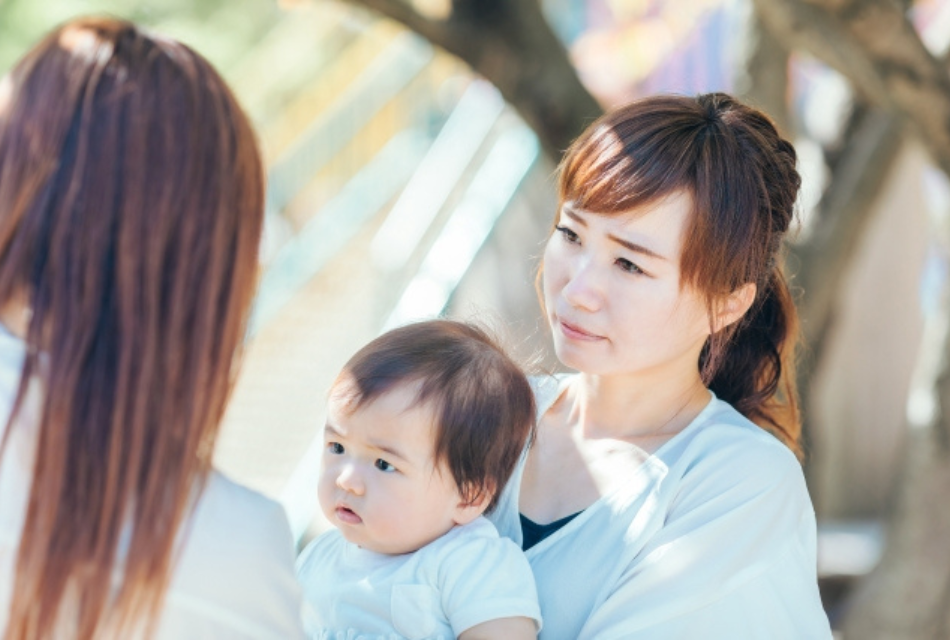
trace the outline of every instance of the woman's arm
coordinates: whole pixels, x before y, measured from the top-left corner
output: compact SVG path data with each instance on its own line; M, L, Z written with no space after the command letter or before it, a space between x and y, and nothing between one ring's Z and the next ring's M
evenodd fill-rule
M597 603L578 636L606 640L611 638L640 639L663 637L744 638L769 640L806 638L827 639L832 637L817 593L814 518L800 466L790 452L776 446L758 446L755 441L730 443L692 458L684 475L677 480L677 495L665 513L662 525L611 579L602 601Z
M462 632L459 636L459 640L508 640L537 639L537 630L535 621L526 617L514 617L491 620L481 623Z

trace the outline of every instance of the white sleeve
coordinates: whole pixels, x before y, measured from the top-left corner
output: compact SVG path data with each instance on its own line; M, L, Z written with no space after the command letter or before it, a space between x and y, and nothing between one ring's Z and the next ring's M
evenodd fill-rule
M304 629L308 637L318 637L331 622L325 618L326 606L332 606L339 584L335 577L334 547L340 543L340 535L338 530L332 529L318 536L307 545L297 558L295 566L297 579L300 583L303 594L302 616Z
M830 629L817 592L814 516L800 467L793 455L782 446L757 446L751 451L725 446L697 458L683 475L680 487L662 526L633 558L617 558L621 565L604 598L584 625L580 637L602 639L623 638L628 640L697 637L713 640L732 638L780 640L831 638Z
M439 563L439 579L443 610L456 637L471 627L491 620L513 617L526 617L535 620L540 630L541 618L536 587L530 565L521 550L508 538L478 536L466 539L463 544L447 547L446 554Z

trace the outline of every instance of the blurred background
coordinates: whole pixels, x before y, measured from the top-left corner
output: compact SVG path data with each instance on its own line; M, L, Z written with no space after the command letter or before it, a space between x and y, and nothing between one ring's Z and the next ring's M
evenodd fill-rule
M799 370L807 443L806 471L818 515L821 591L837 633L846 638L950 638L950 398L947 251L950 246L950 78L946 53L950 40L950 0L286 0L0 0L0 71L5 71L39 36L69 16L108 12L134 20L189 43L222 70L257 125L269 172L268 208L260 283L242 373L218 444L217 463L225 473L283 502L300 541L321 529L314 492L326 390L341 365L356 349L390 325L439 314L484 321L498 329L516 355L538 372L556 369L533 289L537 260L554 214L554 168L561 150L604 109L653 92L732 91L768 111L797 148L805 184L799 205L800 227L788 249L787 269L798 292L806 346Z

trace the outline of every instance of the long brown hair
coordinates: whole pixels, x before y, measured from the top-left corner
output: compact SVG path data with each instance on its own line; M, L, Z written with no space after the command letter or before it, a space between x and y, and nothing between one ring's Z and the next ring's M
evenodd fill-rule
M772 432L800 455L800 431L794 370L798 332L797 315L782 269L783 238L790 226L801 181L796 169L796 154L792 145L781 137L767 116L721 92L694 97L658 96L646 98L610 112L591 125L569 149L559 168L559 199L581 209L607 215L627 212L681 190L691 194L694 210L685 235L681 261L682 283L704 293L711 313L723 296L750 282L756 285L756 299L742 320L712 334L702 352L699 365L704 384L754 422Z
M33 311L26 338L27 352L15 408L20 406L29 380L38 378L44 391L29 500L18 554L8 639L47 638L67 628L69 637L120 636L154 629L175 560L176 539L210 470L212 448L232 382L255 279L263 210L263 174L253 129L224 82L207 61L183 44L148 34L122 19L86 18L71 22L50 33L17 64L6 80L8 93L0 108L0 304L25 297Z

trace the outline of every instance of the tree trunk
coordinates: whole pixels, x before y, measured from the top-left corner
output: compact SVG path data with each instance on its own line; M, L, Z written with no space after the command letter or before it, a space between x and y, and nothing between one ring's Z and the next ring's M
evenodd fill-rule
M796 374L802 412L803 434L808 452L815 423L811 400L811 381L825 351L826 339L832 326L845 272L871 220L872 208L900 147L901 129L896 118L882 111L859 104L852 110L838 145L832 150L825 150L830 180L814 212L807 240L790 243L786 264L794 288L806 348L803 352ZM794 138L795 128L787 109L788 76L787 69L789 53L780 36L769 32L767 23L758 14L761 8L756 6L751 35L755 44L746 63L749 86L746 99L766 110L787 137Z
M929 419L909 430L903 472L896 490L896 508L888 517L888 541L881 564L861 586L845 618L845 638L857 640L916 638L933 639L950 637L950 511L945 504L950 485L950 377L946 358L950 351L950 294L945 283L939 312L929 319L921 357L939 356L925 388L934 389L935 410ZM905 16L905 4L880 0L754 0L764 19L788 46L802 47L844 73L858 90L906 124L930 152L937 165L950 176L950 78L943 63L930 56ZM802 313L816 352L820 354L833 309L834 289L824 284L825 291L807 283L825 275L840 274L842 264L835 264L837 258L816 241L798 259L807 266L799 283L810 288ZM879 138L886 149L897 136L896 124L881 120ZM947 248L945 229L936 229ZM855 237L853 230L839 232Z
M462 60L497 87L505 98L535 132L547 156L557 162L572 140L602 113L602 108L581 83L564 47L546 21L537 0L453 0L451 13L444 20L424 16L402 0L345 0L352 4L367 7L401 23Z
M813 224L807 242L790 245L787 263L796 298L806 349L797 373L806 436L811 432L813 421L811 410L811 380L825 350L826 340L833 323L847 266L851 261L870 222L873 206L896 157L900 144L900 128L895 118L879 110L860 109L846 128L845 142L830 168L832 177L815 213L818 218Z
M749 33L752 44L745 66L747 88L742 92L744 100L768 113L784 137L793 138L794 126L789 114L788 105L789 79L788 75L789 51L779 38L774 37L767 29L756 10L752 19Z
M943 640L950 637L950 511L947 507L947 496L950 485L950 370L947 363L950 352L950 287L945 281L939 308L927 320L918 363L916 392L934 403L929 416L912 419L908 433L905 463L894 510L890 515L886 549L880 564L858 590L847 613L844 634L845 640Z

